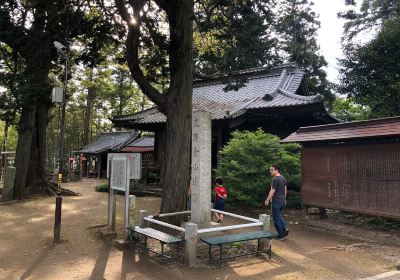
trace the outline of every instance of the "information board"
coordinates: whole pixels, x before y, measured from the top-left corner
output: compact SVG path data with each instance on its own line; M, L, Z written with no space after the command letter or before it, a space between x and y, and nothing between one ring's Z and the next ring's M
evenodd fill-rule
M141 154L139 153L132 153L128 154L130 169L130 179L140 180L141 178L142 172L141 165L142 167L141 158Z
M110 184L112 189L116 189L118 190L125 191L127 187L127 158L125 157L113 157L111 161L111 166L112 168Z
M142 160L141 153L108 153L107 158L107 178L111 177L110 176L110 169L109 167L113 159L118 159L122 158L129 159L128 165L130 165L126 167L129 169L130 179L140 180L141 179L142 171Z
M400 217L400 144L391 144L377 144L340 146L306 147L302 150L302 198L304 205L319 206L334 209L346 210L387 217Z

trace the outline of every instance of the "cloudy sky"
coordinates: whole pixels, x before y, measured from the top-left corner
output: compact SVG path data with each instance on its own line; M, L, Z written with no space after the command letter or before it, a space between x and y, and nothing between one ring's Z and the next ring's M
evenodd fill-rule
M319 19L321 23L321 27L319 31L318 39L322 53L329 64L327 70L328 75L328 79L332 82L337 82L338 72L337 58L342 57L341 44L340 42L342 34L344 21L337 18L337 13L346 9L346 7L343 0L314 0L314 9L316 13L320 15Z

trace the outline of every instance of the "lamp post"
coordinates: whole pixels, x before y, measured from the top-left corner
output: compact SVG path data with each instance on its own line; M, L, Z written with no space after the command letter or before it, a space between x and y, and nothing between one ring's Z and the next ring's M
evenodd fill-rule
M66 96L68 77L68 56L66 47L59 42L54 41L54 45L58 52L64 56L65 62L64 70L65 74L63 88L53 88L53 102L60 104L59 111L59 115L61 109L60 124L59 152L58 163L58 175L57 180L58 186L56 194L55 220L54 229L54 242L60 242L61 220L62 199L61 192L61 187L63 175L64 149L64 140L65 120L66 100Z

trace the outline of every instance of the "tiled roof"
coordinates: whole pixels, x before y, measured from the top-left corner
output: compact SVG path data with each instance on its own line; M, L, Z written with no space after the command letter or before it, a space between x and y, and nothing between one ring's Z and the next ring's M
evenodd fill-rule
M282 143L295 142L329 141L335 140L339 140L380 137L400 137L400 116L398 117L387 118L372 120L325 125L317 126L303 127L280 142L284 142Z
M75 153L88 154L96 154L101 153L107 151L120 151L124 147L136 139L139 134L139 131L126 131L122 132L113 132L100 134L95 140Z
M143 136L139 138L134 140L133 142L127 145L127 147L153 147L154 145L154 136Z
M323 98L319 95L305 96L296 94L304 77L304 71L291 64L268 71L264 69L252 69L245 72L247 81L243 87L236 91L225 91L226 84L219 80L205 81L196 81L193 88L193 111L203 110L211 112L213 119L234 118L243 114L247 111L252 109L271 108L304 105L321 102ZM113 121L132 121L137 124L154 123L162 123L166 121L166 116L161 113L155 107L150 109L130 115L118 116L114 117Z

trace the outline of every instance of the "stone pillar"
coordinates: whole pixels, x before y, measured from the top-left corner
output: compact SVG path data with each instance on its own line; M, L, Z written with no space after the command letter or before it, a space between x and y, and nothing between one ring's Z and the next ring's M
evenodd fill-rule
M148 217L148 211L146 210L140 210L139 213L139 226L140 228L144 228L147 227L147 221L144 220L145 217ZM145 238L142 234L138 234L139 239L141 243L145 242ZM135 238L137 238L136 236Z
M198 229L198 225L194 223L186 223L185 226L185 247L184 256L185 264L189 266L190 267L195 266L197 262L197 246L198 238L197 233Z
M191 164L192 168L191 173L191 184L192 188L191 195L191 221L197 224L205 225L211 223L211 218L210 214L211 210L210 206L211 198L211 132L211 116L210 112L201 111L193 112L192 125L192 159Z
M2 197L2 201L4 202L11 201L13 198L14 183L15 177L15 172L16 168L14 167L7 167L5 171L4 183Z
M148 211L146 210L140 210L139 213L139 227L143 228L146 227L147 227L147 222L143 219L146 217L148 217Z
M109 199L108 218L108 231L113 232L115 231L116 217L116 196L113 189L110 187L109 188ZM110 186L110 184L108 185Z
M130 203L129 212L129 227L133 227L135 226L135 222L134 218L136 205L136 196L134 195L129 195L129 205Z
M266 214L260 214L259 217L259 221L263 223L262 230L266 231L270 231L270 215ZM266 240L260 240L260 250L265 250ZM270 238L269 242L271 243L272 241ZM269 245L271 245L270 243Z

